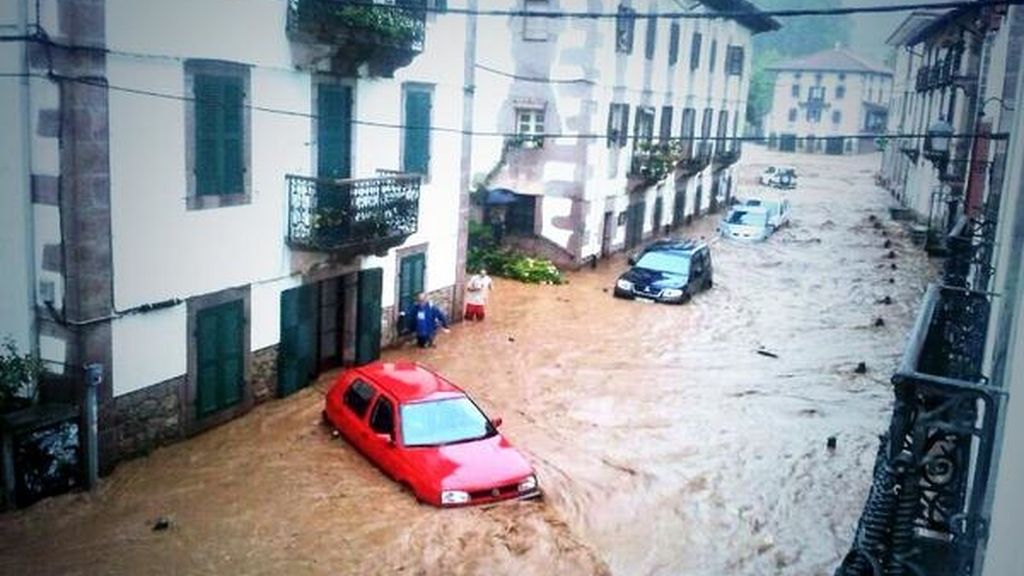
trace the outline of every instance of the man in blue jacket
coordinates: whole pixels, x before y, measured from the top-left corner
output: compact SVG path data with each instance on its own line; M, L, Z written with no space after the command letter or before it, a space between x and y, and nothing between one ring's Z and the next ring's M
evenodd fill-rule
M449 332L448 321L442 310L429 301L425 293L420 293L417 297L417 301L401 314L406 325L410 331L415 331L418 346L422 348L433 347L435 333L439 325L445 332Z

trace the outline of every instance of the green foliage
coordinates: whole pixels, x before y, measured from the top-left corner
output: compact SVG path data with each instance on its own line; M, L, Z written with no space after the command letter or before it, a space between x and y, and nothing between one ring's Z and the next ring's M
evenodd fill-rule
M494 240L490 227L476 222L470 222L467 261L467 271L474 272L484 267L490 274L532 284L562 284L564 280L559 270L547 259L534 258L508 249L504 249Z
M307 25L314 25L326 30L342 27L369 31L381 37L401 43L422 39L423 28L422 21L404 8L384 5L376 6L366 6L350 5L340 2L321 0L305 0L299 3L298 16L300 21Z
M20 355L14 340L8 337L0 348L0 413L4 413L18 406L18 399L33 399L37 379L43 370L41 361L36 357L30 354Z

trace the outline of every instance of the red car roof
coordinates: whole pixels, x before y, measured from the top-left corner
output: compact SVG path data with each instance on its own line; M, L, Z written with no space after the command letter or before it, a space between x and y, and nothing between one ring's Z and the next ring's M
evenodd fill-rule
M378 361L360 367L355 370L395 398L400 403L413 402L425 399L439 393L446 395L454 394L461 395L465 393L453 384L434 372L414 362L382 362Z

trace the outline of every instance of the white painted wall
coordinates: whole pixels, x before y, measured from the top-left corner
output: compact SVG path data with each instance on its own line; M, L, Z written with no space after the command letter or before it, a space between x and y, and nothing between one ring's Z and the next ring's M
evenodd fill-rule
M29 154L27 103L29 79L0 78L0 125L5 126L0 132L0 182L4 183L5 192L0 193L0 269L4 270L4 277L0 285L0 340L11 337L21 352L33 351L36 347L33 331L34 322L32 241L31 194L28 170ZM6 2L0 8L0 36L14 36L26 33L25 25L27 14L24 3ZM0 70L11 72L23 70L24 44L14 42L0 43Z
M111 85L184 96L184 60L202 57L250 65L250 102L254 107L287 110L299 115L285 115L252 109L250 116L252 202L241 206L199 210L186 210L186 132L184 124L187 102L110 91L110 155L115 307L122 309L173 298L183 299L238 286L251 286L251 346L256 351L279 341L280 292L301 283L295 255L285 244L287 209L285 174L312 175L315 140L313 128L313 76L294 69L291 46L285 34L286 2L236 2L107 0L108 76ZM402 82L433 83L433 126L462 129L464 17L448 15L429 19L424 52L391 79L356 79L353 116L360 121L402 125ZM405 244L429 243L426 290L434 290L455 284L461 136L455 133L432 132L430 179L421 189L419 230ZM121 394L185 373L187 336L184 329L185 306L113 321L115 394ZM353 131L353 177L374 177L377 169L400 168L401 129L357 124ZM396 264L393 250L385 257L364 257L361 268L381 267L384 271L382 306L393 305ZM157 55L144 58L122 56L119 51ZM162 351L158 362L146 354L149 349ZM147 342L145 351L131 343ZM319 258L306 256L307 264Z

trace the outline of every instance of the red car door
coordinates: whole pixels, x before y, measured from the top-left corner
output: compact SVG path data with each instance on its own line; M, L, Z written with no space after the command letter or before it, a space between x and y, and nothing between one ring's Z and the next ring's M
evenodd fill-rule
M400 452L396 440L396 431L395 402L384 394L379 393L369 414L368 425L365 430L364 439L366 446L366 453L388 476L400 480L404 478L401 469L401 461Z
M346 388L342 396L342 404L334 421L340 432L359 450L368 454L368 437L370 433L368 426L368 413L374 399L377 395L376 389L369 383L357 377Z

